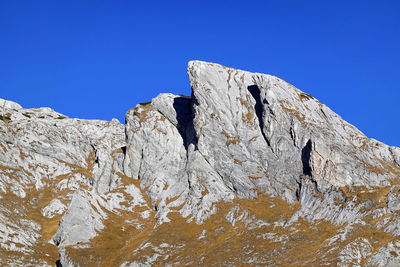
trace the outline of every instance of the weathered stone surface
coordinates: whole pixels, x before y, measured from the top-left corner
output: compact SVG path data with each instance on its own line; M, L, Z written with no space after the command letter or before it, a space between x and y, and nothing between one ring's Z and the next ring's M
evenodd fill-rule
M315 265L362 266L366 264L385 266L398 263L400 226L399 205L400 173L400 148L387 146L366 136L316 99L274 76L238 70L207 62L191 61L187 68L192 91L191 97L161 94L148 103L139 104L127 112L125 126L116 121L105 121L70 119L48 108L24 109L16 103L0 99L0 264L5 265L38 264L53 265L58 258L63 266L111 265L136 266L156 264L197 265Z
M395 241L397 242L391 242L386 246L381 248L376 254L372 256L368 262L371 266L377 266L381 267L385 266L392 267L399 266L400 264L400 241Z
M0 224L0 230L2 241L1 261L2 265L14 265L13 258L18 258L21 262L38 264L43 261L48 261L58 255L57 250L52 244L48 243L57 229L60 218L75 191L80 188L100 193L107 192L118 186L120 178L116 172L122 172L123 151L118 152L125 144L124 126L117 122L91 121L68 118L48 108L32 109L22 109L18 104L8 101L2 101L0 112L1 117L0 124L0 187L2 203L0 207L2 220ZM42 251L34 254L35 250ZM62 209L57 210L55 205ZM54 259L49 262L54 264Z
M64 213L64 212L66 209L67 208L65 204L60 201L60 200L56 198L57 199L53 199L47 206L42 209L42 215L49 218L53 218L56 215Z

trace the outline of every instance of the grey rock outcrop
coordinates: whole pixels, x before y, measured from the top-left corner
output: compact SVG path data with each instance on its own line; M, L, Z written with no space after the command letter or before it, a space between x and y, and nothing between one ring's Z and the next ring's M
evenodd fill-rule
M58 247L62 266L101 264L132 266L143 264L206 264L206 257L169 257L174 253L184 253L194 241L217 245L224 238L227 259L217 261L226 264L260 264L275 265L293 257L276 259L276 255L287 253L308 238L320 241L318 249L311 247L318 257L292 259L291 264L336 264L340 266L386 263L393 264L400 252L396 239L400 232L399 202L400 148L388 146L366 136L316 99L274 76L238 70L207 62L191 61L187 68L192 91L191 97L161 94L148 103L140 104L127 112L125 126L114 120L110 122L70 119L48 108L25 109L13 102L1 100L0 143L0 195L14 205L0 204L1 249L12 255L0 261L5 264L18 264L16 253L23 253L20 262L28 262L34 246L51 238ZM173 236L180 240L190 233L169 233L172 238L162 239L170 224L182 229L188 224L199 237L173 242ZM114 239L120 244L115 256L101 254ZM244 244L235 255L232 251L238 247L227 242L230 231ZM57 231L43 231L46 219L59 224ZM249 240L272 243L262 251L257 251ZM26 198L38 214L28 217L29 209L22 206ZM5 221L13 210L20 214L10 222ZM35 262L49 262L50 256L39 256ZM79 252L90 253L92 257L79 257ZM294 237L306 229L305 237ZM243 233L254 237L240 239ZM377 236L367 236L371 231Z
M138 177L145 188L152 185L148 190L152 202L160 201L162 207L167 197L185 196L194 190L207 193L202 202L210 202L204 206L210 208L212 203L221 200L231 200L233 196L254 198L259 190L273 195L280 196L291 204L300 198L302 186L307 179L312 181L313 190L322 191L341 186L384 186L389 184L388 179L397 177L398 169L392 167L396 161L394 149L367 137L313 97L302 92L278 78L269 75L252 73L231 69L216 64L194 61L189 63L188 72L193 91L192 100L164 93L147 105L141 105L127 114L127 157L130 162L125 167L125 171L134 177ZM209 170L208 178L198 181L194 180L198 171ZM171 185L176 191L163 194L163 185ZM193 213L186 204L183 214ZM195 171L191 167L195 161L198 166ZM200 184L203 189L195 189Z

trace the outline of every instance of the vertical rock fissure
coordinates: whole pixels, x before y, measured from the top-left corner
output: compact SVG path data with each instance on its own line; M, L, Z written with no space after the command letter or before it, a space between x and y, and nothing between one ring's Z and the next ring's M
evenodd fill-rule
M252 86L248 86L247 89L253 97L256 103L255 102L254 108L256 115L258 119L260 130L262 135L268 146L272 149L272 147L269 140L265 134L263 130L264 126L263 117L262 119L263 111L263 106L261 100L260 94L260 90L258 86L256 85L250 85Z
M302 158L303 170L303 174L307 176L312 177L312 173L310 164L310 160L312 148L312 144L311 139L309 139L304 147L303 146L302 153Z
M192 103L192 99L187 97L176 97L174 99L173 106L176 112L176 118L178 123L177 128L182 138L186 152L190 144L197 146L195 136L193 136L195 132L194 130L193 121Z
M141 156L140 163L138 171L138 180L141 180L141 172L143 163L144 155L144 150L142 147L141 152Z
M173 106L175 110L176 114L176 118L178 123L177 126L178 131L182 138L184 146L186 153L186 158L185 171L187 172L188 167L187 165L189 161L189 148L190 144L193 144L197 150L197 139L195 133L193 122L194 117L193 106L193 95L191 98L185 97L177 97L174 99ZM188 188L191 189L191 183L188 174L187 176Z

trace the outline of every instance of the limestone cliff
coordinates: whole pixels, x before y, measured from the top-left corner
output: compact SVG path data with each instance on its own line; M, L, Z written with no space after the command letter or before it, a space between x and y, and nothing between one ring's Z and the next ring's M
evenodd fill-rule
M316 99L274 76L247 72L200 61L191 61L187 68L192 91L191 97L161 94L148 103L140 104L127 112L125 126L114 120L110 122L68 118L48 108L24 109L16 103L0 99L0 265L53 265L57 262L63 266L216 265L266 265L270 266L293 265L384 266L400 264L400 148L388 146L366 136Z

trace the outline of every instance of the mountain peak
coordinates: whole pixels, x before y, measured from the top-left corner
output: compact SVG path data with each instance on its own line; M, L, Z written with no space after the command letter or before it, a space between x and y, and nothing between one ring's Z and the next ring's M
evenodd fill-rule
M213 63L192 60L188 64L188 73L192 91L191 97L162 93L150 102L140 104L127 112L126 123L71 119L49 109L24 109L15 103L2 100L3 114L0 123L0 197L5 200L0 205L1 256L0 261L3 265L28 264L53 264L58 258L63 266L91 265L186 264L242 264L251 263L265 265L312 264L358 264L385 265L398 261L400 246L397 241L400 230L399 204L400 148L391 147L367 137L319 101L277 77L229 68ZM301 247L305 254L293 253Z

